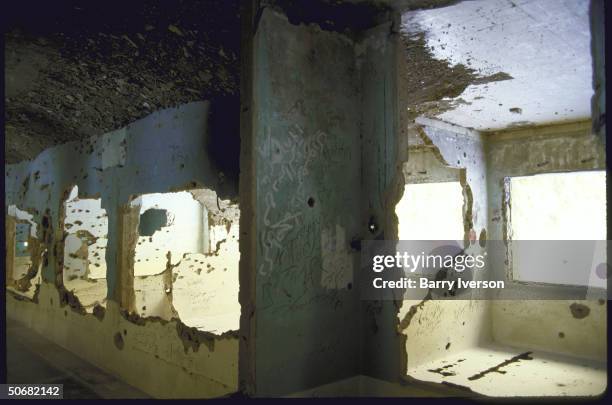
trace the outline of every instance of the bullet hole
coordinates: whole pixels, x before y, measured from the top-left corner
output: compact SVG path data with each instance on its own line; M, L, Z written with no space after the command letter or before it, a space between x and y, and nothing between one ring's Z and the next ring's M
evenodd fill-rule
M564 332L559 332L558 334L559 338L564 338L565 336Z
M451 343L450 342L446 344L445 349L447 350L451 347Z
M144 312L146 310L146 306L143 306L142 309Z
M118 332L114 335L114 339L113 340L115 345L119 350L123 350L124 346L124 341L122 336L120 332Z
M352 289L352 283L348 283L347 285L347 289L350 290Z
M105 308L98 304L93 308L93 314L99 321L103 321L105 314Z
M574 318L578 319L582 319L586 317L590 314L590 308L587 306L582 304L574 303L570 305L570 309L572 314Z
M42 219L42 227L45 228L49 228L49 218L46 214Z
M123 332L124 336L128 335L127 334L127 330L125 328Z
M479 239L479 243L480 247L484 248L486 245L486 240L487 236L486 231L485 229L482 229L480 233Z
M314 198L310 197L307 202L309 207L314 207L315 203L315 202Z
M509 110L511 113L520 114L522 113L522 109L517 107L512 107L514 108L510 108Z

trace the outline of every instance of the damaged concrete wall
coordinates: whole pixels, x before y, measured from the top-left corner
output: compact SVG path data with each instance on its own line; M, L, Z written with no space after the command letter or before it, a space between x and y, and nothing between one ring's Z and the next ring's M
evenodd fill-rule
M96 305L105 306L106 302L107 289L106 276L107 272L106 257L106 249L108 241L108 217L105 210L101 208L101 199L78 199L78 186L74 186L64 204L62 213L64 234L64 251L62 275L64 287L75 294L81 304L88 312L92 312Z
M221 199L237 200L237 184L219 174L209 156L207 122L209 107L208 102L197 102L161 111L117 131L81 142L72 142L45 150L35 160L5 166L6 195L4 204L17 206L33 215L34 222L40 225L37 237L44 253L42 271L43 281L36 295L29 301L9 293L7 297L7 314L101 368L110 372L155 397L198 397L217 396L237 391L238 332L232 331L220 335L206 332L187 326L177 318L168 321L152 318L143 318L127 311L125 297L133 271L121 250L125 237L126 214L130 201L138 195L204 188L214 190ZM64 236L62 207L74 185L78 187L78 198L101 198L101 207L108 215L108 238L106 254L108 292L106 309L97 306L88 314L78 298L67 290L63 282Z
M605 57L605 38L606 34L604 0L591 0L590 5L591 50L593 61L593 84L594 94L591 101L591 113L593 124L593 133L599 137L605 148L606 140L606 80Z
M6 251L5 264L5 279L7 288L21 296L33 298L41 281L42 254L41 245L38 239L38 228L33 215L13 205L7 207L7 214L5 218Z
M257 257L254 265L256 272L256 322L255 343L256 391L258 395L279 395L355 374L359 362L355 355L359 342L356 338L358 325L356 294L352 291L353 263L359 258L347 242L359 232L359 186L360 161L358 113L359 95L353 42L343 35L324 31L315 26L293 25L281 14L266 7L261 16L254 42L254 144L257 173L256 196L256 219ZM340 266L326 261L326 257L346 257Z
M359 260L359 242L368 232L368 220L364 218L364 189L373 186L371 200L379 211L383 209L386 190L396 172L394 161L396 135L393 60L393 42L388 40L390 22L375 29L348 33L340 29L302 21L294 14L288 18L280 10L264 7L254 30L253 49L252 143L256 174L253 186L256 214L251 231L255 239L250 261L257 271L252 280L250 298L253 306L246 346L255 352L247 366L249 375L245 377L246 391L258 395L275 395L294 392L355 375L360 372L360 342L361 306L357 289L357 267ZM385 166L375 180L366 184L363 169L364 147L375 153L368 164ZM362 145L361 137L371 139L367 146Z
M434 120L422 118L416 120L421 127L421 135L424 145L413 147L428 155L430 159L423 159L419 168L413 160L414 155L410 155L406 165L412 173L408 178L423 181L424 177L428 181L446 181L458 178L463 188L464 207L463 212L464 247L475 255L484 253L487 236L487 174L485 150L485 141L480 133ZM405 337L405 350L407 357L403 370L405 374L426 361L451 355L491 339L490 330L491 325L489 304L484 300L433 300L427 295L420 301L406 300L398 313L399 324L398 329Z
M422 301L405 301L399 313L399 329L406 337L406 347L408 380L444 382L483 394L497 396L514 395L595 395L603 389L606 372L604 360L606 356L606 302L602 300L581 301L545 300L537 297L554 296L567 287L519 284L524 300L492 300L446 301L432 300L428 294ZM504 240L508 237L508 199L505 186L505 177L545 173L603 169L605 165L604 151L597 139L591 135L590 121L519 130L509 130L492 133L480 133L430 119L420 118L422 142L412 142L410 158L404 167L407 181L453 180L454 175L447 166L461 168L459 179L465 190L464 228L466 245L476 253L486 251L487 241ZM520 363L520 368L494 375L490 372L515 362ZM497 387L503 380L506 384L502 390ZM426 154L427 158L418 158L419 154ZM517 354L518 350L529 351Z
M398 81L399 45L399 15L391 14L386 22L365 32L358 45L361 74L362 148L361 152L362 160L361 239L381 239L396 240L398 227L394 208L401 197L404 183L402 165L406 158L406 149L402 147L406 139L399 121L399 85ZM377 301L361 301L361 331L362 335L361 362L361 373L376 378L396 382L401 368L401 356L399 356L401 341L395 327L395 316L399 302L379 300Z
M508 176L523 176L543 173L591 170L605 170L605 151L600 142L592 135L591 121L580 122L522 130L508 131L487 135L489 170L488 184L489 190L489 232L491 240L505 240L508 226L507 198L503 179ZM589 301L541 300L530 299L523 301L492 301L494 339L498 342L587 358L601 361L606 358L606 313L607 306L605 302ZM534 298L545 296L550 287L524 284L525 295ZM576 316L571 304L587 307L586 316Z
M240 259L238 223L240 214L237 205L228 200L220 200L214 191L206 189L194 189L187 192L145 194L133 200L131 206L137 208L140 214L138 229L132 229L133 233L138 235L134 251L134 310L142 316L155 316L167 320L177 316L188 326L211 332L220 333L238 329L240 310L238 299L238 264Z

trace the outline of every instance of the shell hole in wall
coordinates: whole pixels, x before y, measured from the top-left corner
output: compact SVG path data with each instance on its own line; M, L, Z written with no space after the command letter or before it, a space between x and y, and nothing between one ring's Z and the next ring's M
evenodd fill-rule
M63 229L65 234L64 243L64 255L62 271L63 282L66 289L73 292L87 312L93 312L93 308L97 305L105 307L107 296L107 277L106 251L108 240L108 216L106 211L102 206L102 198L78 198L78 186L74 186L63 205L64 213Z
M12 251L10 257L12 262L7 269L7 288L21 295L33 298L37 286L41 281L41 266L40 253L37 248L38 244L37 233L37 225L34 221L34 217L26 211L20 209L14 205L8 207L8 226L13 228L13 235L6 234L6 244L7 252Z
M138 210L139 216L137 228L132 230L135 237L134 264L134 307L139 315L145 317L158 317L168 320L178 317L185 325L214 333L220 333L238 329L240 310L238 299L239 228L238 227L240 212L237 204L219 199L214 191L207 189L197 189L182 192L143 194L129 204Z

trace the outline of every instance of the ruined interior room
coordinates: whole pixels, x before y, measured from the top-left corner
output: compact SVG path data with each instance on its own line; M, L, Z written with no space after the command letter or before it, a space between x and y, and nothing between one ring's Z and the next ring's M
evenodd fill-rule
M3 384L61 384L63 398L154 398L158 399L380 397L541 401L599 399L607 392L607 304L609 219L605 100L605 20L610 7L601 0L138 0L128 2L24 1L2 16L4 54L5 268ZM452 241L461 253L486 258L482 272L461 273L478 287L488 273L497 277L499 289L487 294L477 288L441 293L437 287L403 287L371 294L370 246L399 251L403 243ZM436 267L435 281L451 280L451 268ZM586 252L587 262L570 256L573 248ZM532 264L545 256L552 267ZM426 275L420 270L408 276L416 280Z

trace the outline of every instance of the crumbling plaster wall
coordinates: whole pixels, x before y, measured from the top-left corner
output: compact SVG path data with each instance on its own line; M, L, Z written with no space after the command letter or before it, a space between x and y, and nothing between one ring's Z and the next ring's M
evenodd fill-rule
M481 241L486 242L487 212L487 174L485 150L485 141L480 133L427 118L419 118L416 123L420 126L421 146L411 146L430 158L417 160L416 155L411 153L407 162L403 167L411 173L406 180L448 181L457 176L464 190L464 248L475 255L484 253L485 249ZM407 357L403 366L404 373L426 361L450 355L491 340L491 312L487 302L479 299L445 300L433 300L427 294L422 301L405 300L398 314L398 330L405 338L405 350ZM474 279L479 279L475 272Z
M64 287L76 295L81 305L90 313L96 305L105 306L107 291L106 277L107 271L106 260L106 252L108 228L108 219L105 210L101 208L101 199L78 199L78 188L75 186L66 200L63 208L64 236L62 278Z
M606 81L605 58L605 44L606 30L604 22L605 18L604 0L591 0L589 14L590 12L591 42L591 52L593 60L593 82L594 94L591 103L591 108L593 120L593 131L600 139L605 148L606 140Z
M491 341L500 344L536 349L602 361L606 354L606 303L601 301L580 302L590 308L587 317L576 317L569 307L575 301L549 300L533 300L539 293L543 296L551 293L531 289L531 299L522 301L438 301L424 300L416 305L404 306L400 312L401 325L407 338L408 369L426 360L443 357L466 348ZM425 146L412 146L420 150L429 149L428 153L442 158L450 166L467 167L462 183L470 186L472 202L470 217L466 218L466 238L480 242L483 230L487 230L483 240L504 240L506 221L504 186L504 177L564 171L605 169L605 155L600 143L591 133L590 122L481 134L458 128L442 123L426 119L418 119L424 130ZM447 180L448 173L439 169L422 167L435 160L430 159L406 162L405 168L419 181L426 180L429 173L443 181ZM469 139L480 139L476 143Z
M12 291L18 294L29 298L33 297L40 283L41 279L42 256L41 245L37 239L38 229L37 225L34 221L33 215L20 209L14 205L7 206L7 214L5 218L6 251L5 264L6 271L5 276L6 287Z
M125 310L129 293L130 268L120 248L125 224L129 222L124 215L131 199L142 194L206 187L215 190L221 198L237 199L237 184L222 177L207 157L208 143L207 123L209 102L196 102L160 111L117 131L81 142L73 142L45 150L34 160L5 166L5 206L16 205L33 214L35 222L40 225L38 237L45 250L43 261L43 282L32 300L17 299L13 294L7 293L7 314L103 369L108 371L155 397L195 397L220 396L237 390L238 341L236 332L215 335L187 327L178 318L170 321L141 318ZM62 205L73 185L78 185L79 197L102 197L102 206L108 214L108 243L106 253L108 292L107 308L95 307L92 314L86 313L76 297L65 289L62 282L63 230Z
M591 122L586 121L527 129L487 134L489 209L489 236L491 240L505 241L508 222L504 178L508 176L522 176L542 173L593 170L605 170L605 151L600 142L592 133ZM550 294L554 287L522 283L519 287L524 291L525 300L492 300L493 322L493 335L496 342L582 357L602 361L606 360L607 333L606 315L607 303L596 301L577 301L582 305L586 305L590 310L586 317L575 317L570 307L576 301L558 300L536 300Z

